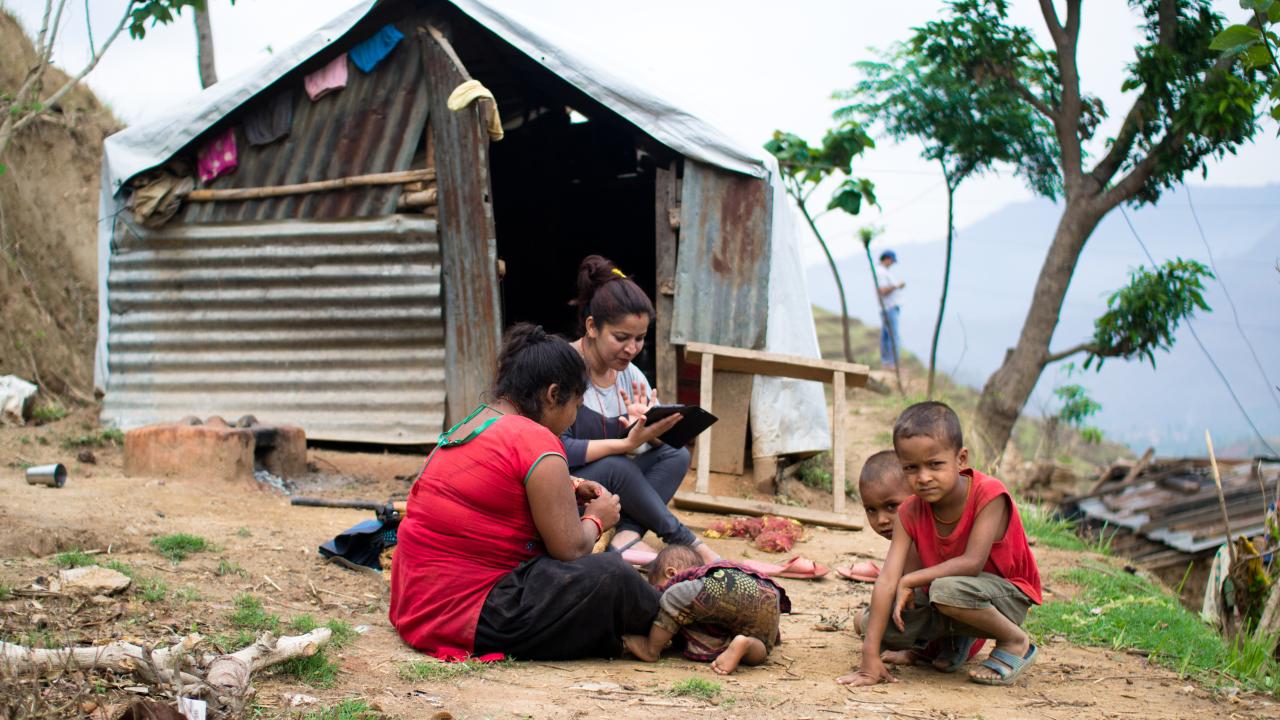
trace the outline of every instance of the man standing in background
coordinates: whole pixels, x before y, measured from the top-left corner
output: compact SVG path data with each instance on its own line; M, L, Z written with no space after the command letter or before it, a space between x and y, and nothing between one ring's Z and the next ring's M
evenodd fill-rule
M880 345L882 368L888 371L896 370L901 349L899 330L899 316L902 292L906 282L900 282L890 269L897 263L896 253L892 250L884 250L879 257L882 269L878 274L878 291L881 297L884 317L883 318Z

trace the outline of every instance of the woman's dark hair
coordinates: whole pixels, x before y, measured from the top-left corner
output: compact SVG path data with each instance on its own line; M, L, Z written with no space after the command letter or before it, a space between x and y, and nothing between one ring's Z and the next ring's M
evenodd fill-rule
M544 410L543 394L551 384L557 385L556 404L560 405L582 395L586 389L586 367L581 355L563 338L546 333L542 327L528 323L520 323L513 326L506 332L498 359L497 375L492 393L494 397L505 399L512 403L522 415L536 420L542 417Z
M597 328L603 324L615 324L625 317L632 314L646 315L652 319L655 315L653 303L643 290L611 261L599 255L590 255L583 259L579 267L577 282L578 297L570 303L579 309L578 330L580 335L585 334L587 317L594 318Z

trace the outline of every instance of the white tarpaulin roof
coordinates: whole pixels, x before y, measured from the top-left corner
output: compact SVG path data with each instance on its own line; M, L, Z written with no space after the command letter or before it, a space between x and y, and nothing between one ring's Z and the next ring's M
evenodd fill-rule
M659 94L593 61L593 53L574 46L574 37L557 37L553 43L546 32L497 10L482 0L450 0L456 7L520 51L684 157L767 180L776 199L784 198L774 159L762 151L744 147L690 113L661 98ZM286 49L275 53L261 65L220 82L155 119L132 126L105 139L100 217L113 219L122 207L116 192L134 175L162 164L227 115L351 30L378 2L364 0ZM798 247L799 229L789 203L774 200L766 350L818 358L819 352ZM817 383L758 378L752 395L753 450L757 456L826 449L831 445L822 387ZM99 387L106 388L108 318L106 285L113 221L99 223L99 333L95 380Z

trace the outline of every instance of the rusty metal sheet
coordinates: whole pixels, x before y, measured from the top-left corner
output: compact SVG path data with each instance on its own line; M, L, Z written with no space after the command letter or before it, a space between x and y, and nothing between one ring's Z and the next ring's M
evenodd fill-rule
M437 172L440 179L438 208L447 318L445 326L449 425L462 420L491 386L496 369L501 330L496 265L497 252L488 173L488 139L479 102L454 113L445 106L449 91L470 78L445 38L433 32L415 33L428 76L430 110Z
M235 172L216 180L208 186L217 189L273 186L408 169L423 136L427 113L426 88L420 55L410 38L416 23L407 18L397 24L407 38L369 75L349 66L348 86L312 102L303 90L300 73L291 73L222 120L235 126L239 167ZM400 190L398 186L380 186L278 198L232 202L190 203L180 217L186 223L237 222L288 219L331 219L383 216L393 213ZM241 126L244 116L268 103L281 92L293 94L293 126L287 138L265 146L249 146ZM322 60L330 59L364 38L353 35L328 50Z
M686 159L682 186L681 219L671 337L675 345L693 341L753 349L764 349L768 310L768 283L770 263L771 199L765 182Z
M187 417L221 415L230 421L249 413L266 423L300 425L312 439L403 444L431 443L442 429L445 405L445 349L440 287L441 262L435 220L412 216L392 216L378 219L319 223L287 221L224 225L176 225L157 231L122 234L112 256L107 283L109 377L102 412L103 421L125 429Z

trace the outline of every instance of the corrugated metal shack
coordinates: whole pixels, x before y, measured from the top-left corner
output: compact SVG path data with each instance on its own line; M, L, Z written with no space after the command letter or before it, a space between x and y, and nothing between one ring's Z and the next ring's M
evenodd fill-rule
M613 258L658 301L658 323L641 364L661 388L676 388L680 343L695 341L771 350L770 300L808 309L803 287L769 290L777 267L773 203L782 202L764 161L743 159L708 140L704 153L696 144L703 128L676 117L687 138L636 112L605 78L585 79L532 45L536 38L476 0L364 2L261 70L216 85L204 94L206 110L128 130L107 142L102 214L115 218L104 241L98 374L105 394L103 420L125 428L187 416L254 414L266 422L298 424L317 440L426 444L473 407L491 379L502 327L526 319L566 333L573 332L572 297L577 260L595 251ZM145 228L119 209L129 199L129 180L156 163L193 162L197 150L230 128L236 133L239 168L194 193L166 225ZM405 39L370 73L351 71L345 89L313 101L302 90L302 81L390 23ZM292 126L286 138L260 147L245 142L244 120L279 101L292 104ZM492 145L487 131L495 104L484 99L456 112L445 107L452 90L473 78L492 91L506 136ZM327 191L278 191L298 184L364 178ZM804 403L782 403L774 395L770 412L804 412ZM804 448L775 443L775 453L822 448L809 437ZM819 389L814 424L822 432L826 422Z
M1084 496L1065 500L1060 508L1065 515L1078 518L1091 534L1108 542L1113 553L1130 558L1139 565L1184 588L1184 598L1194 605L1203 589L1208 562L1226 540L1226 530L1209 459L1156 459L1140 466L1115 464L1098 481L1093 492ZM1275 502L1280 489L1280 461L1264 459L1245 460L1219 460L1226 509L1233 536L1261 534L1268 504Z

